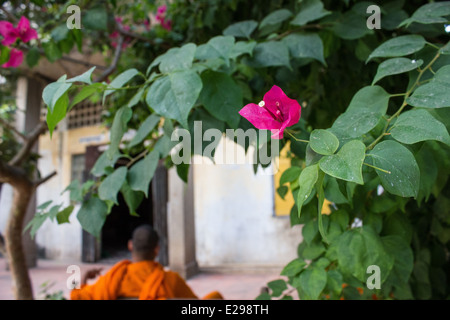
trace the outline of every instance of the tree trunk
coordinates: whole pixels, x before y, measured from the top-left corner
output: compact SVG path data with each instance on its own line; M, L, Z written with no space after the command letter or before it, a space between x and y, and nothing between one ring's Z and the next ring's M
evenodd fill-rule
M10 268L14 282L14 295L17 300L33 300L33 292L30 278L28 272L23 246L22 239L23 223L31 197L35 190L33 183L23 181L18 185L14 186L13 201L5 234L5 241L6 249L10 263Z

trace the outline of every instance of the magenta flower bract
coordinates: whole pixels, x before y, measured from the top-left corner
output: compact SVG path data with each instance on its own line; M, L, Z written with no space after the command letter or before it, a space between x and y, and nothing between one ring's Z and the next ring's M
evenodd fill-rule
M19 21L18 25L16 29L19 38L25 43L26 43L33 39L37 39L38 37L37 31L30 27L30 23L28 19L26 17L22 16Z
M7 21L0 21L0 33L3 37L4 38L1 44L5 46L8 46L15 42L18 36L17 30L14 28L13 24Z
M165 5L161 5L163 6L158 7L156 16L155 17L156 19L160 24L163 28L169 31L171 30L171 20L166 19L165 14L167 10L167 6Z
M23 52L15 48L12 48L10 52L10 57L8 61L2 65L2 68L8 68L12 67L13 68L17 67L22 63L24 58L23 53Z
M271 130L273 139L282 139L284 131L287 127L294 125L299 122L301 111L301 106L297 101L286 96L282 89L275 85L264 95L263 100L258 104L250 103L243 107L238 113L245 118L257 128L265 130Z

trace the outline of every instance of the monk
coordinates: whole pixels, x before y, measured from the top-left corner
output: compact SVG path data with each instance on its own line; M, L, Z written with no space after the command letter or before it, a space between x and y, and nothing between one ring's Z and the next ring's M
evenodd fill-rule
M71 294L71 300L115 300L119 298L136 298L143 300L184 299L199 299L184 280L178 273L164 270L163 266L154 260L158 253L159 248L158 243L159 237L155 230L149 225L142 225L134 230L132 238L128 243L128 248L132 254L132 261L127 260L123 260L114 265L107 273L103 275L93 284L88 285L87 280L96 278L100 273L102 269L93 269L86 272L82 278L80 289L72 289ZM224 299L219 292L215 291L202 298L205 299Z

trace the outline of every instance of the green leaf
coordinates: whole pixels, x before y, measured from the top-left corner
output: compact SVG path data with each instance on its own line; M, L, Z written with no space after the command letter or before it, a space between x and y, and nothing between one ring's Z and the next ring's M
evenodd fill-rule
M281 186L276 189L276 190L279 196L283 199L284 199L286 195L289 191L289 188L286 186Z
M128 146L130 148L137 145L143 141L155 127L159 122L161 118L156 114L150 114L146 119L139 128L135 135L130 142Z
M429 3L424 5L417 9L411 17L403 21L399 26L400 27L405 25L409 25L414 22L424 24L440 23L444 23L448 22L448 17L445 16L450 15L450 2L445 1L443 2Z
M189 163L182 163L178 165L176 165L176 170L179 177L186 183L188 183L189 171L190 166Z
M98 190L99 198L105 201L109 200L118 205L117 194L120 190L125 181L127 174L127 167L123 166L114 171L113 173L109 175L104 179L100 185Z
M281 40L288 46L290 53L293 58L312 58L317 60L326 66L326 63L324 59L323 44L321 39L318 34L314 33L304 34L299 33L295 33L289 35Z
M56 217L58 225L59 224L68 223L70 222L69 219L70 216L73 211L74 207L73 205L68 206L68 207L57 213Z
M289 18L293 15L292 12L286 9L279 9L272 12L265 17L261 22L259 26L259 30L265 27L275 25L283 22Z
M257 43L254 41L247 42L245 41L238 41L240 42L236 42L232 49L231 53L229 55L230 58L233 59L239 56L244 54L248 54L251 56L253 55L253 51Z
M378 68L374 79L372 85L374 84L383 78L390 75L394 75L404 73L419 68L423 64L423 60L413 60L406 58L392 58L381 63Z
M49 42L42 43L42 47L43 47L46 58L52 63L61 58L62 57L62 53L59 48L57 44L53 41L47 41Z
M414 107L431 108L439 108L450 107L450 91L448 90L450 83L450 64L439 69L436 73L434 77L431 81L417 88L414 92L412 96L407 99L407 103Z
M72 85L72 83L67 83L57 81L59 82L55 82L51 83L44 88L42 95L42 97L49 109L49 112L53 112L55 105L62 96L69 90Z
M36 207L37 210L44 210L54 201L50 200L48 201L47 201ZM75 181L77 181L76 179Z
M51 136L58 123L63 119L65 118L68 105L69 101L68 94L64 93L57 101L54 106L52 112L49 107L49 109L47 113L46 120L49 129L50 135Z
M341 114L334 122L330 131L335 134L339 138L343 137L357 138L375 128L384 114L386 114L390 96L384 89L379 86L368 86L359 90L352 99L345 113Z
M83 27L87 29L94 30L106 31L107 29L107 22L108 18L107 11L103 8L93 8L95 9L88 10L82 18Z
M373 34L373 30L367 28L367 16L358 12L354 10L345 12L340 18L338 22L333 26L333 32L338 36L343 39L348 40L352 40L359 39L369 34Z
M181 71L172 73L155 81L150 88L146 97L146 101L149 107L162 116L179 121L187 129L187 119L190 111L194 105L202 89L202 82L200 77L193 71Z
M338 296L341 294L343 288L342 287L343 283L344 283L342 274L336 270L332 269L334 270L330 270L326 273L328 274L327 285L331 292Z
M194 43L189 43L179 48L171 48L161 57L161 61L159 65L159 68L162 73L169 73L175 71L186 70L191 69L197 47Z
M115 89L121 88L135 76L140 73L139 72L139 71L133 68L125 71L120 74L113 80L111 82L108 86L114 89L109 89L104 91L103 101L105 100L106 96L107 96L115 91Z
M299 26L303 26L309 22L317 20L327 15L331 14L331 12L324 9L323 4L320 0L306 0L301 2L300 8L300 12L296 16L291 23L291 24Z
M32 239L34 238L37 231L42 225L48 217L48 214L36 214L26 226L23 232L31 228L30 233Z
M439 50L440 54L447 55L449 55L450 53L450 40L448 43Z
M419 193L417 198L419 203L424 197L427 202L435 183L438 176L438 166L435 159L433 155L433 149L428 143L424 143L421 148L416 154L415 157L419 167L420 171L420 182Z
M365 184L362 175L362 167L365 156L365 146L360 140L352 140L344 145L338 152L337 154L325 156L319 162L320 169L324 171L327 174L336 178L360 184Z
M253 58L249 59L248 63L252 66L257 68L259 67L282 66L286 66L290 68L289 53L288 47L286 46L284 42L276 41L267 42L259 43L255 46L253 53Z
M245 20L247 21L243 21L236 23L235 23L227 27L222 33L226 36L231 36L250 39L251 33L255 30L258 25L257 21L251 20Z
M88 98L96 93L99 93L103 85L98 83L95 83L89 86L84 86L73 99L70 104L69 107L68 111L69 110L74 106L84 100Z
M137 104L139 103L143 96L145 92L146 87L141 87L134 96L130 99L128 103L128 107L132 108L133 107Z
M58 213L61 206L61 204L57 205L52 206L48 212L48 217L49 217L51 221L55 221L54 220L56 217Z
M289 182L293 182L293 181L298 179L301 173L302 169L299 167L295 166L291 166L283 172L280 178L280 185L282 185Z
M298 216L300 217L301 213L302 206L309 196L317 181L318 177L318 164L310 166L303 169L298 180L300 188L297 197Z
M404 214L399 212L395 212L387 217L383 223L383 227L382 234L386 236L391 235L399 236L405 240L409 244L412 239L414 230L408 217Z
M51 37L52 37L54 41L58 42L67 38L67 34L68 35L70 30L65 23L63 24L58 26L51 31Z
M320 256L326 251L325 247L321 241L320 242L316 241L314 241L310 244L305 246L305 247L301 256L303 258L306 260L314 260L318 258Z
M321 129L313 130L310 136L310 145L312 150L319 154L326 155L331 155L335 153L339 146L339 141L335 135L329 131Z
M88 84L92 84L91 76L96 67L93 67L91 68L82 74L80 75L66 80L66 82L82 82Z
M40 53L38 48L36 47L31 47L26 56L26 61L29 67L31 68L37 65L39 61L40 57ZM0 64L2 64L3 63L1 57L0 60ZM3 53L3 50L2 51Z
M107 154L107 152L103 152L99 157L91 170L91 174L95 176L96 177L100 177L108 172L105 170L108 168L114 167L114 166L117 161L121 156L122 155L118 152L115 153L111 159Z
M10 51L12 50L8 47L0 45L0 50L1 48L0 55L0 66L8 61L9 61L10 55ZM28 61L28 55L27 57L27 63ZM37 50L37 48L34 49Z
M318 225L316 220L308 220L304 225L302 229L302 233L303 239L308 245L310 245L318 233Z
M303 271L305 266L307 265L305 261L301 259L297 258L288 263L283 269L280 274L280 275L289 277L293 277L297 275Z
M390 193L404 197L416 197L419 189L420 175L419 168L413 155L408 149L399 143L391 140L387 140L377 144L370 154L373 160L373 164L378 167L391 173L387 173L377 170L376 171L381 180L383 187Z
M127 180L129 185L132 190L144 192L145 196L148 196L149 187L151 179L152 179L158 164L159 158L159 154L157 151L153 151L143 159L139 161L135 164L129 169L128 174Z
M353 276L362 282L366 282L368 276L366 272L368 267L372 265L377 265L380 269L381 284L387 279L387 278L394 265L394 258L390 253L386 251L380 237L369 227L364 227L360 228L354 228L343 233L339 238L337 244L337 253L339 268L345 273Z
M130 187L126 180L121 189L121 192L127 205L129 209L130 215L134 216L138 216L139 215L135 212L141 203L144 198L144 193L143 193L139 191L133 191Z
M444 124L443 124L431 115L427 110L421 109L414 109L401 114L390 130L392 137L398 141L407 144L413 144L421 141L432 140L439 141L450 146L450 136Z
M367 60L366 63L372 59L378 57L399 57L409 55L418 51L422 49L426 45L426 40L422 36L418 35L403 35L389 40L385 42L375 49L371 54Z
M203 88L200 94L200 100L209 112L218 119L226 122L233 128L237 128L240 120L239 110L242 108L243 102L242 90L228 74L211 71L204 71L201 76L203 84Z
M132 115L132 110L127 106L123 106L116 112L110 132L110 144L108 149L106 152L107 156L111 159L113 158L114 154L116 154L119 147L119 145L124 133L126 132L128 127L127 124L130 119L131 119Z
M229 61L231 53L235 45L235 41L234 37L230 36L216 36L208 41L207 43L198 47L195 53L195 58L202 60L215 59L219 59L219 58L224 60L227 66L229 66Z
M285 280L278 279L280 280L275 280L268 283L267 286L272 290L272 294L270 294L274 297L278 297L287 289L287 285Z
M96 197L92 197L82 204L81 208L78 212L77 217L83 229L91 234L96 237L99 238L103 225L106 219L108 207L103 201Z
M306 295L306 299L318 299L320 295L325 287L327 283L327 272L323 268L313 267L309 267L299 275L299 283L302 290Z
M393 268L390 275L394 279L394 283L407 283L413 270L414 260L414 255L410 245L401 237L397 235L391 235L380 238L383 244L386 251L390 255L394 257L394 263Z

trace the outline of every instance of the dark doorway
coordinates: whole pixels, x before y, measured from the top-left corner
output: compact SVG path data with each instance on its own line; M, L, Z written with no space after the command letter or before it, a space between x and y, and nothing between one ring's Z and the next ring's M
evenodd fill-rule
M130 215L129 210L121 194L119 192L118 197L119 205L114 206L108 216L102 229L101 248L101 258L104 259L129 258L129 253L127 247L127 242L131 238L133 230L140 225L145 224L153 225L152 204L151 196L150 192L148 198L144 198L138 209L136 211L139 216L134 216Z
M160 160L149 188L148 197L143 199L140 205L136 211L139 216L134 216L130 215L128 207L120 192L118 195L118 205L114 206L108 216L102 229L101 239L96 239L95 237L83 230L82 243L82 262L96 262L101 259L108 259L115 260L130 257L127 247L127 242L131 238L133 230L138 226L142 224L149 224L153 226L160 236L160 248L157 260L163 265L168 265L167 219L167 203L168 199L167 180L167 170L162 160ZM89 174L95 163L102 153L101 146L88 146L82 162L84 163L83 174L85 180L89 178ZM119 160L115 167L127 164Z

